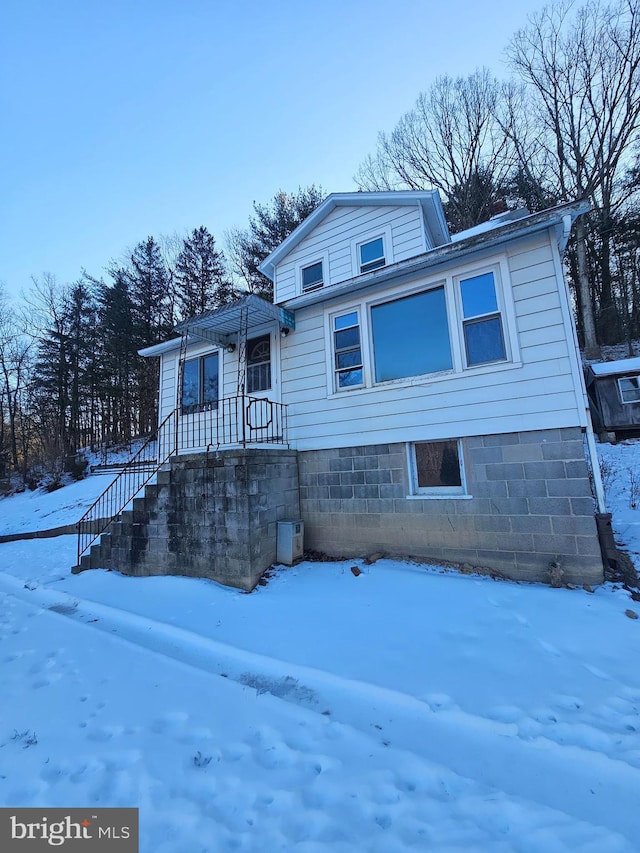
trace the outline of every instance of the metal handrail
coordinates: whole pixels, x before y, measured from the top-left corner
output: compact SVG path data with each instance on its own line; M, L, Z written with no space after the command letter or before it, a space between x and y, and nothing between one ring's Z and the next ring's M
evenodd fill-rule
M166 461L177 452L176 436L177 413L174 409L161 423L155 435L151 435L130 460L124 465L122 470L89 508L78 522L78 566L82 557L112 522L144 487Z
M197 450L252 444L287 444L287 405L244 394L234 397L223 398L210 407L184 412L174 409L161 423L155 435L150 436L134 456L124 465L122 470L89 508L78 522L78 566L84 554L168 460L180 451Z
M245 447L249 444L287 444L287 409L286 405L262 398L242 394L234 397L222 398L212 405L181 412L177 428L177 444L179 451L218 448L224 446L238 446Z

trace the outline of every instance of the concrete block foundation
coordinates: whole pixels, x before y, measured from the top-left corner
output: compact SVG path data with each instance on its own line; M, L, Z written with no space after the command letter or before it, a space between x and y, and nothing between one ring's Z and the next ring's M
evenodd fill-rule
M156 484L147 487L143 497L134 500L132 510L123 513L102 538L96 560L101 567L111 568L128 575L181 575L207 578L248 591L254 587L262 574L276 559L276 521L300 518L297 460L295 451L254 449L245 449L196 454L174 458L169 469L160 472Z
M299 452L301 514L305 522L305 547L334 556L354 557L378 550L393 556L408 556L427 561L445 561L493 571L511 579L548 582L550 563L559 563L566 583L598 583L603 581L603 566L594 513L595 509L580 428L569 428L469 438L462 441L467 487L466 495L439 498L410 495L406 445L400 443Z

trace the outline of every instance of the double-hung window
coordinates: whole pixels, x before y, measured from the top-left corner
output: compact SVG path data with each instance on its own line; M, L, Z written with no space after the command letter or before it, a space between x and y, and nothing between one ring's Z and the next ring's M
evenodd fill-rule
M324 283L323 270L323 262L321 260L301 269L302 287L302 292L307 293L322 288Z
M358 245L358 250L359 272L364 273L369 272L384 266L386 262L384 246L384 238L381 236Z
M622 377L618 379L618 384L621 400L624 403L640 403L640 377L636 376L632 376L630 377Z
M271 386L271 368L270 335L266 334L257 338L249 339L247 343L247 366L246 379L247 393L251 394L269 390Z
M337 391L363 385L363 375L363 364L360 325L358 311L351 311L333 317L332 327L334 358L335 387Z
M375 381L379 382L448 370L453 366L444 286L439 286L422 292L372 306L371 319Z
M501 313L499 307L494 272L489 272L462 279L459 281L462 309L462 324L466 363L468 367L504 360L507 358Z
M409 460L413 494L419 495L448 496L461 495L465 493L464 475L460 442L456 440L446 440L429 442L416 442L410 446Z
M218 399L218 352L187 360L183 363L182 374L181 412L185 414L217 407Z

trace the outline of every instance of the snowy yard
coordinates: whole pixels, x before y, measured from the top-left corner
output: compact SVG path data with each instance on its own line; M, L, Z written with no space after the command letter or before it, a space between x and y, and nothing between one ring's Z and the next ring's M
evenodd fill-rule
M640 608L625 591L607 584L591 592L503 582L394 561L301 564L278 572L249 596L206 581L177 578L127 578L103 570L69 575L75 557L75 537L0 544L0 656L3 685L0 702L0 806L139 806L141 851L147 853L216 853L220 851L380 851L594 851L637 851L640 823L640 623L624 613ZM30 494L0 500L0 533L63 524L76 519L105 479L95 477L50 495ZM640 475L640 442L602 448L615 531L639 562L640 507L634 509L633 469Z

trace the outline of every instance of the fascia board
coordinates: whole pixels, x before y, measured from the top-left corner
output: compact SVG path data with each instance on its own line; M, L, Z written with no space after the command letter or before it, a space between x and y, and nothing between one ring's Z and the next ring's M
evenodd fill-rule
M177 338L138 350L138 354L143 357L155 357L180 347L181 338Z
M284 303L289 310L294 310L314 304L326 302L348 293L353 293L393 281L400 281L457 261L467 258L475 253L482 254L500 247L509 242L546 230L554 230L558 238L564 229L563 219L566 214L574 218L590 209L588 203L571 203L551 210L536 214L481 235L435 248L426 253L365 275L355 277L322 290L315 291L311 294L296 297Z
M403 191L336 193L330 195L258 266L258 270L272 280L274 280L275 266L330 213L338 206L352 206L361 207L382 205L397 206L421 204L424 208L429 227L435 227L447 242L450 238L437 191Z

